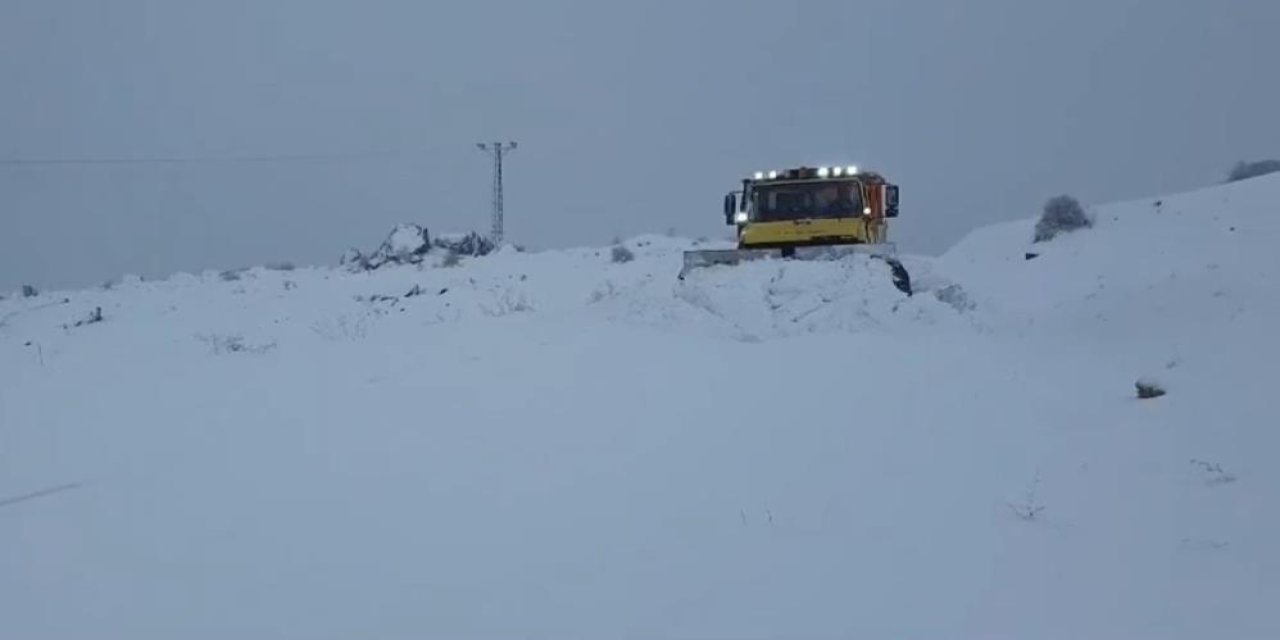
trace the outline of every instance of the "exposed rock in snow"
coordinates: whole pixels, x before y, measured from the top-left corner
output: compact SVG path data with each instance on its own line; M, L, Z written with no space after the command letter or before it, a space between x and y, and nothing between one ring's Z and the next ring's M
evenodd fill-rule
M1167 392L1163 384L1153 378L1145 377L1138 380L1135 384L1137 392L1137 396L1142 399L1148 399L1157 398L1166 395Z
M436 236L431 242L432 246L460 256L484 256L494 251L495 247L491 240L475 232L463 234L449 234Z
M430 239L427 229L416 224L407 223L397 225L375 253L368 260L369 268L375 269L387 264L418 264L430 248Z
M349 248L341 257L339 262L340 266L344 266L353 271L360 271L369 269L367 260L361 251L355 248Z
M421 264L430 253L437 252L453 256L481 256L491 254L495 248L491 241L477 233L449 234L432 237L427 229L416 224L406 223L396 226L376 251L368 256L353 248L343 254L339 264L353 271L375 270L387 265Z

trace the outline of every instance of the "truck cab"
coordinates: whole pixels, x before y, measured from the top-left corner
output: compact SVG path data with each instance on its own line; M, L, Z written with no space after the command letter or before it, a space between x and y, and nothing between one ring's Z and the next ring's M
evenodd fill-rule
M886 242L887 220L898 216L898 187L879 174L851 167L803 167L779 171L757 172L750 178L744 179L742 191L726 194L724 202L725 223L737 227L739 248L789 248L803 246L862 244L880 244Z

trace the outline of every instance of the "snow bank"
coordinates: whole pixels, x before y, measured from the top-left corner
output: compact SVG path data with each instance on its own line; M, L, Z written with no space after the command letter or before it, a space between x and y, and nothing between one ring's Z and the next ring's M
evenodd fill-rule
M502 249L446 268L423 259L353 274L343 269L245 270L229 281L216 272L0 301L0 548L0 610L6 638L492 637L1273 637L1280 633L1272 608L1280 593L1276 410L1266 384L1278 355L1275 238L1279 177L1094 209L1095 226L1035 246L1041 256L1026 261L1034 220L979 230L938 260L906 258L918 294L907 297L893 287L884 263L858 256L832 263L763 261L676 277L689 241L650 235L625 241L636 259L614 264L608 247L528 253ZM1157 379L1169 395L1137 400L1134 380ZM413 229L387 255L418 252ZM102 322L73 325L100 308Z
M1034 220L1024 220L976 230L943 256L938 266L953 278L971 283L987 297L1000 300L1006 309L1042 314L1053 308L1097 299L1102 306L1125 301L1145 303L1149 292L1168 287L1182 288L1194 280L1197 288L1221 286L1248 287L1275 272L1280 260L1270 248L1280 234L1280 217L1275 214L1280 191L1280 176L1269 176L1167 197L1145 199L1092 208L1095 228L1074 231L1044 243L1031 244ZM1027 252L1038 256L1027 260Z

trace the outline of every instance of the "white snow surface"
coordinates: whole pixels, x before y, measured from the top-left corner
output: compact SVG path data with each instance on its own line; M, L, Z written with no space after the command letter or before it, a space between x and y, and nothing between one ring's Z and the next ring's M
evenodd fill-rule
M0 300L0 637L30 640L82 638L1253 638L1280 637L1280 423L1272 389L1280 323L1280 175L1167 197L1096 207L1095 227L1032 246L1032 219L978 230L941 258L906 258L919 292L908 298L891 286L885 265L861 256L830 264L769 261L705 269L678 283L680 252L696 243L652 235L630 240L636 260L614 265L608 248L526 253L507 249L448 268L429 263L355 274L341 269L247 270L236 282L205 274ZM1168 396L1138 401L1133 387L1139 378L1159 379ZM100 306L103 322L73 326Z

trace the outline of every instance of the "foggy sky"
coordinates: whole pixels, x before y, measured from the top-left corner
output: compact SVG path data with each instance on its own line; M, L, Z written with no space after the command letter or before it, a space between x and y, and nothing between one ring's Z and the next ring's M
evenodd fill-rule
M905 250L938 253L975 225L1034 215L1049 196L1069 192L1089 204L1193 188L1219 181L1236 160L1280 156L1280 86L1273 75L1280 56L1280 3L1247 0L899 1L537 2L436 3L419 0L0 0L0 160L327 156L319 158L162 164L0 164L0 293L29 282L44 287L89 286L129 273L152 277L289 260L304 264L332 264L349 245L371 250L397 221L415 221L437 231L488 230L490 164L473 143L497 138L520 141L507 166L507 236L533 249L592 244L646 232L725 236L720 197L754 170L809 164L856 164L881 171L902 186L902 215L890 232Z

